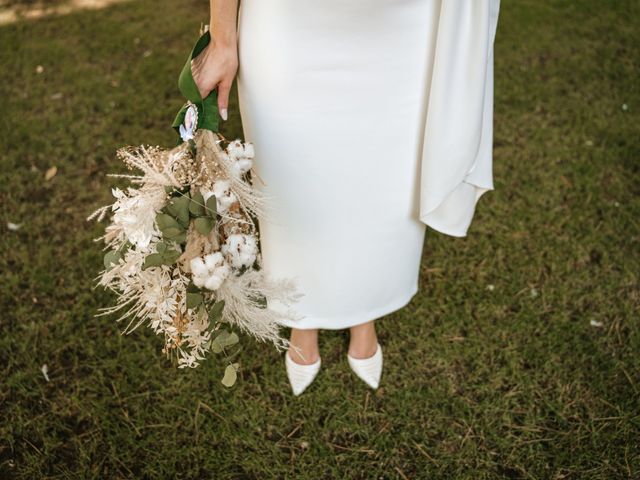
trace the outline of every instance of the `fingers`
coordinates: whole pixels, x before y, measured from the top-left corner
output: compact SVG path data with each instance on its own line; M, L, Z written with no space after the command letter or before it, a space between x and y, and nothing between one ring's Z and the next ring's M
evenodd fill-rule
M201 98L205 98L210 92L210 90L207 90L204 80L206 76L203 71L206 64L203 60L206 58L207 48L202 52L195 58L191 60L191 69L192 77L201 97Z
M198 89L201 98L205 98L210 92L210 90L206 90L200 74L200 70L192 68L192 76L195 84Z
M226 121L228 117L228 108L229 98L231 87L231 83L224 81L218 85L218 108L222 119Z
M217 105L221 117L225 122L228 118L228 108L230 92L237 67L237 58L226 51L214 51L210 56L207 48L191 61L192 76L202 99L206 98L215 89L217 89Z

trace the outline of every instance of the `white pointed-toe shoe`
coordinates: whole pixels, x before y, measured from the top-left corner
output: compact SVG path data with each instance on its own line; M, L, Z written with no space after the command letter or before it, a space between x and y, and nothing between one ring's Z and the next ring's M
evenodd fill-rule
M361 359L355 358L347 353L348 362L350 367L356 375L372 388L377 390L382 372L383 358L381 345L377 342L377 350L372 357Z
M311 384L319 372L321 364L321 358L319 357L317 361L311 364L298 364L291 358L288 351L285 354L285 362L287 375L294 395L298 396Z

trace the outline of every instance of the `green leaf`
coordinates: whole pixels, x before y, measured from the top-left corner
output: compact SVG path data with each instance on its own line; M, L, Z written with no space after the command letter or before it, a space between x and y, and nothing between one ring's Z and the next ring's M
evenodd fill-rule
M163 264L163 258L162 254L158 253L151 253L145 257L144 262L142 268L143 270L147 268L155 266L159 266Z
M112 268L112 264L117 265L122 257L122 256L120 252L116 250L111 250L104 255L104 259L103 260L105 268L109 269Z
M167 227L163 229L161 229L163 236L169 239L172 239L177 236L184 232L184 230L180 226L178 227Z
M192 195L189 205L189 210L192 215L197 217L205 215L205 211L204 198L201 192L198 191Z
M209 312L209 319L212 321L217 321L221 315L225 305L225 300L221 300L214 303Z
M156 244L156 251L159 253L163 253L165 252L167 248L167 244L165 242L161 241Z
M238 343L239 342L239 338L237 334L235 332L231 332L224 340L224 346L226 347L231 346Z
M211 341L210 347L213 352L217 354L222 353L222 347L215 340Z
M186 196L179 196L174 198L167 204L166 208L168 213L175 218L180 223L182 227L187 228L189 221L189 207L191 200L189 196L185 195Z
M231 346L239 342L239 336L234 332L230 332L226 329L222 329L220 334L215 339L220 346L225 347Z
M193 309L199 306L203 302L204 298L202 294L200 293L193 293L187 292L186 304L188 309Z
M215 222L213 218L207 217L199 217L194 220L194 224L196 229L200 234L204 235L208 235L214 227Z
M238 343L239 339L238 335L234 332L230 332L225 329L221 329L219 335L212 341L211 348L214 353L221 353L225 347L228 347Z
M227 387L232 387L235 383L237 379L237 371L239 367L239 363L234 363L227 366L222 380L221 381L222 384Z
M173 217L167 213L159 212L156 216L155 220L160 230L163 230L167 228L178 228L182 229L182 228L178 221Z
M169 239L179 244L181 244L185 243L186 239L186 233L184 230L182 233L176 236L172 237Z
M179 258L182 253L182 252L175 250L168 250L161 254L162 256L162 260L163 264L170 265L174 264L178 258Z
M217 199L215 195L211 195L207 200L206 205L206 214L212 218L215 218L217 214Z
M200 290L200 288L192 281L187 285L186 290L187 292L192 293L199 292Z

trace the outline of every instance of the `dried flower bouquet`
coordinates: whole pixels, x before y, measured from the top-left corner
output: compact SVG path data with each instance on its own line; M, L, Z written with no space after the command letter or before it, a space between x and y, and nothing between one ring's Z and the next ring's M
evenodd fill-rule
M169 356L174 354L179 367L197 367L209 351L226 354L227 349L238 342L239 338L233 327L262 341L272 342L279 351L288 348L290 342L280 335L280 318L299 318L293 308L284 313L267 308L270 299L289 306L301 297L291 279L271 279L262 268L257 219L269 215L268 198L253 184L254 145L237 140L228 141L218 132L217 91L202 99L192 78L191 61L210 41L209 33L205 32L197 42L180 76L179 89L187 99L172 125L181 136L178 145L171 149L146 146L120 148L116 154L130 170L138 169L140 174L108 174L110 176L127 178L132 185L125 189L111 188L116 202L93 211L86 219L100 221L111 211L113 216L103 235L94 240L105 242L104 268L96 279L100 285L116 293L116 305L102 309L97 315L106 315L129 307L117 320L130 319L123 333L128 333L145 323L157 334L165 336L163 352ZM228 363L221 383L230 387L236 380L239 363Z

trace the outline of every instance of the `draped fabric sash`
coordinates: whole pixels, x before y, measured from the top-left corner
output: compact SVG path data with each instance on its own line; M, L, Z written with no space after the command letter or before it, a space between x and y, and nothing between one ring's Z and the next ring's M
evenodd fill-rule
M429 63L426 85L427 90L421 163L420 194L420 221L443 233L454 236L465 237L474 214L476 203L482 194L493 189L492 165L493 113L493 48L500 4L500 0L442 0L440 9L433 61Z

